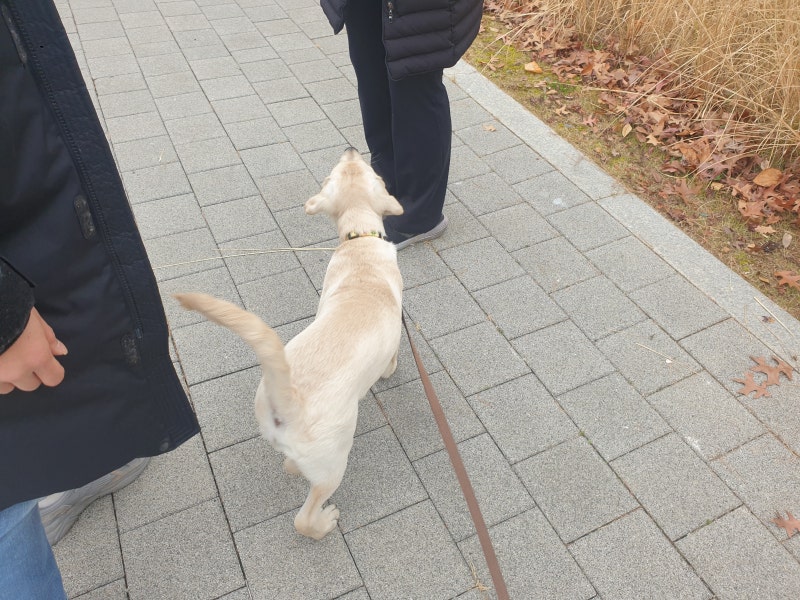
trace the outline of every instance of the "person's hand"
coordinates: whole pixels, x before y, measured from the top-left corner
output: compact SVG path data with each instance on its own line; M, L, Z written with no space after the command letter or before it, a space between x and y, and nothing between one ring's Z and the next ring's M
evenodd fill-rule
M23 391L33 391L42 384L53 387L60 384L64 377L64 369L55 357L67 354L67 348L56 337L51 327L43 319L34 307L31 312L28 324L20 336L4 353L0 354L0 394L6 394L17 388Z

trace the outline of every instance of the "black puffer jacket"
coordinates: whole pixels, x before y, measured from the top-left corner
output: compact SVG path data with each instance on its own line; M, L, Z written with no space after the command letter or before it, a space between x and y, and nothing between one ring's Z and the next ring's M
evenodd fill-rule
M415 75L453 66L461 57L474 40L479 30L483 7L483 0L375 0L383 3L383 38L387 56L386 61L391 78L397 80L411 75ZM336 34L344 28L347 0L321 0L321 5Z
M0 353L13 343L28 320L32 301L70 351L61 361L67 375L60 386L0 396L0 509L28 499L83 485L137 457L159 454L174 448L199 431L196 420L173 368L168 352L168 334L158 291L111 154L57 12L48 0L0 0L0 254L7 262L0 262Z

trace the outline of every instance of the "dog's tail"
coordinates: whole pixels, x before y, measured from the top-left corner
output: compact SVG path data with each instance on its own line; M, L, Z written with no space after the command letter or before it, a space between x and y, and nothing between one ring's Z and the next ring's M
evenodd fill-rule
M285 415L292 414L298 408L292 383L290 369L285 356L283 344L277 334L257 316L229 302L201 293L182 293L173 295L183 307L197 312L238 334L255 351L264 372L264 384L269 398L279 412Z

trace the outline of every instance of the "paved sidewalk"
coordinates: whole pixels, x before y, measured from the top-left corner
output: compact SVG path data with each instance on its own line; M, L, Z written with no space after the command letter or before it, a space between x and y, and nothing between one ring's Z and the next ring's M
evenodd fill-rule
M800 513L800 376L771 388L772 396L758 400L736 394L751 357L778 355L798 366L800 326L471 68L463 63L447 73L453 116L453 153L446 212L451 224L444 238L401 251L406 307L417 327L416 338L467 465L514 599L767 599L800 597L800 542L769 522L778 510ZM178 308L169 293L203 290L253 310L288 340L312 320L329 253L308 251L211 260L157 270L172 330L174 358L199 416L203 433L170 455L155 458L139 480L121 492L95 502L55 549L69 595L84 600L435 599L493 597L475 584L491 585L477 542L404 339L398 371L363 400L348 472L333 499L342 512L339 529L318 543L296 535L291 522L306 493L304 481L283 474L280 456L258 437L251 402L259 375L255 355L235 335ZM305 216L303 206L347 146L366 149L345 35L333 37L316 0L57 0L105 126L154 267L274 247L332 245L336 233L327 218Z

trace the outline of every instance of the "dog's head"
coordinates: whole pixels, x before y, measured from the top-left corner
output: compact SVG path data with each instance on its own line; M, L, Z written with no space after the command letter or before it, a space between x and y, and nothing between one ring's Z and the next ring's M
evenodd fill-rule
M305 202L305 212L310 215L323 212L336 219L349 210L371 210L380 217L391 215L399 215L403 213L403 208L393 196L389 194L382 179L364 160L355 148L348 148L323 183L321 191Z

